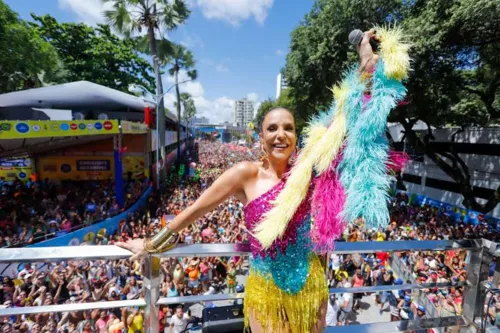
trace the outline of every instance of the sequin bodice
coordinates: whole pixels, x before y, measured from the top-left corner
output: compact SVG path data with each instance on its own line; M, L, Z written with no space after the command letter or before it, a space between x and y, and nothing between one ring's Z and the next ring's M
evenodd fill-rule
M249 235L250 244L253 257L252 262L252 268L264 276L270 274L278 287L292 294L300 291L306 281L309 267L309 256L311 252L310 229L310 220L309 216L310 208L310 201L309 194L299 207L291 221L289 223L283 236L275 241L269 249L262 249L260 242L251 235ZM246 228L251 232L260 221L265 213L272 208L272 202L284 187L286 182L283 180L265 193L254 200L248 203L244 209Z

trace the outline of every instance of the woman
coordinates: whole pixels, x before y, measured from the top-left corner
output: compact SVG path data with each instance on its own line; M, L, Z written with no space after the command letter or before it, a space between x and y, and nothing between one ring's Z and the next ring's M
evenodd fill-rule
M253 258L245 296L245 325L250 326L253 332L322 332L324 328L324 319L327 305L328 291L323 268L317 255L311 252L311 240L308 236L310 229L310 200L304 200L297 210L283 236L275 241L275 245L265 250L253 236L249 237ZM222 202L234 195L238 200L246 205L244 209L247 229L251 231L272 207L271 203L285 186L290 165L290 158L296 149L297 137L294 118L291 112L283 108L276 108L266 114L261 125L261 143L262 157L260 162L241 162L223 173L200 197L194 204L178 214L172 222L150 241L137 240L116 244L135 253L133 260L150 253L167 251L172 248L175 235L202 216L216 208ZM369 41L375 32L372 30L364 34L364 38L358 51L361 57L361 66L364 71L371 73L379 57L373 55Z

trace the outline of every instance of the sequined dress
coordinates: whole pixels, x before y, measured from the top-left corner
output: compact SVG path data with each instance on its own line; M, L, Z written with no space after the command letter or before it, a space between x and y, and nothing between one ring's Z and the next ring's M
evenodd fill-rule
M270 328L272 332L278 332L278 327L282 327L286 321L293 333L308 333L313 332L319 318L319 310L321 306L328 298L328 292L324 270L317 255L312 252L312 246L309 234L311 224L310 219L310 199L306 198L298 208L285 233L281 239L277 239L269 249L263 250L258 241L250 235L249 237L252 254L250 272L246 288L246 294L244 302L245 322L245 328L249 327L249 316L250 310L266 331ZM270 190L254 200L248 203L244 209L246 228L251 231L261 219L264 213L271 209L271 203L276 197L285 185L286 180L282 180Z

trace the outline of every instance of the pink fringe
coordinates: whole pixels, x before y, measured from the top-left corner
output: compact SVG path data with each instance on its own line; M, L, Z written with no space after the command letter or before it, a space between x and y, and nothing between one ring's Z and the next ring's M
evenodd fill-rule
M390 150L389 153L387 165L388 171L397 172L401 171L408 163L410 161L410 157L404 152Z
M314 221L311 233L311 237L314 244L314 251L318 253L325 253L333 251L334 247L334 242L343 232L347 224L341 219L340 214L343 208L345 200L345 193L337 174L336 169L342 158L342 154L340 152L332 163L328 170L319 177L315 179L315 186L313 194L311 210Z

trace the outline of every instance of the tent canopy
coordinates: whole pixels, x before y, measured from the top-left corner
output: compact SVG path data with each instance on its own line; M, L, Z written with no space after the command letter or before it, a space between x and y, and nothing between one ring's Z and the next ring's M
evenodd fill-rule
M132 95L113 89L87 81L77 81L69 83L25 90L8 93L0 95L0 108L16 108L29 107L50 109L81 110L97 109L111 111L120 111L143 112L146 105L154 106L154 103ZM173 113L168 113L168 118L175 122L177 118Z

